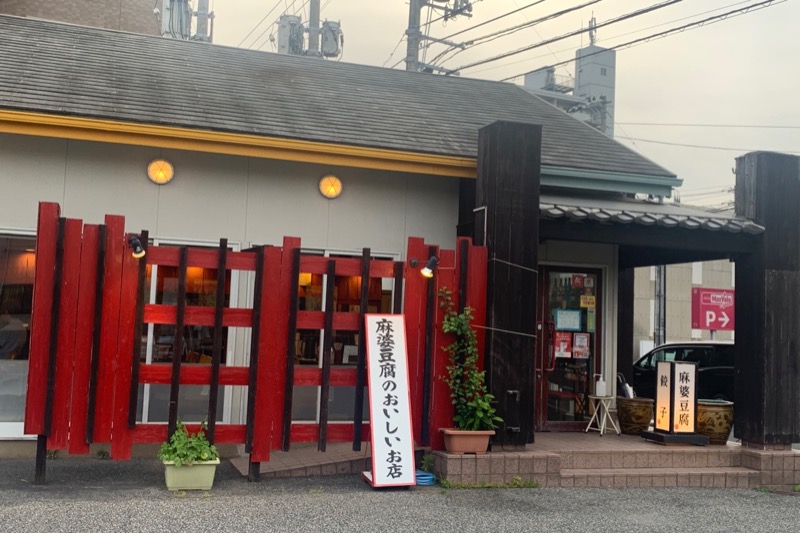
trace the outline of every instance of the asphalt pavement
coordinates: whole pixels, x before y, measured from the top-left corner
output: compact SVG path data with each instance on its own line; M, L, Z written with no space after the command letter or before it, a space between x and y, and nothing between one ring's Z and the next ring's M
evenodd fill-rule
M653 532L800 532L800 496L793 494L780 494L741 489L690 489L682 488L604 489L583 488L569 489L443 489L439 486L376 490L365 484L358 475L272 479L249 484L227 460L219 466L212 492L171 493L164 488L163 467L156 459L135 459L131 461L68 457L48 461L46 485L33 486L34 464L32 459L0 459L0 532L162 532L166 531L351 532L440 532L449 527L461 532L565 532L588 531L600 533Z

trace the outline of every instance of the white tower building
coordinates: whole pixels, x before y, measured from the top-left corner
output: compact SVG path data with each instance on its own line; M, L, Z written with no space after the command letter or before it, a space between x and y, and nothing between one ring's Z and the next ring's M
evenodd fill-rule
M575 77L573 82L568 76L555 75L555 67L544 67L525 75L523 88L540 97L593 126L612 138L614 131L614 114L616 59L616 51L603 48L595 45L595 21L593 17L589 24L590 45L576 51Z

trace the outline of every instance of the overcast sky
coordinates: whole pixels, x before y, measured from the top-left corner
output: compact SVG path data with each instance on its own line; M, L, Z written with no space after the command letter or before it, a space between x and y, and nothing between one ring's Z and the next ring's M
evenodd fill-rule
M647 43L617 51L615 138L684 179L682 190L683 202L713 203L724 199L695 194L734 186L734 158L753 149L800 154L800 0L788 0L769 7ZM346 39L342 61L390 68L405 58L406 44L402 39L408 22L408 3L403 0L322 0L322 19L340 21ZM268 35L277 33L276 20L284 11L308 19L307 0L239 0L211 3L215 14L214 43L273 51ZM599 25L611 19L664 1L660 0L604 0L577 11L463 51L442 65L453 69L586 27L593 13ZM756 3L762 0L686 0L598 30L597 45L609 47ZM586 33L462 72L461 76L500 80L574 57L574 50L589 43ZM427 34L439 39L534 3L534 0L473 0L472 17L431 23ZM545 0L529 8L452 38L464 41L536 19L592 0ZM632 123L762 126L773 128L733 127L647 126ZM446 49L438 43L426 51L428 61ZM574 63L558 68L556 74L574 76ZM733 149L692 148L644 141ZM521 76L511 82L522 84Z

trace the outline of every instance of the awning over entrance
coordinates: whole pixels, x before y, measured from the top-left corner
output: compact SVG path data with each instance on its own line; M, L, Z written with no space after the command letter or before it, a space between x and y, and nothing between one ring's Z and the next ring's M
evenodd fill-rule
M658 203L617 194L608 195L584 194L574 192L542 190L539 207L541 240L549 239L617 244L620 248L620 268L729 258L736 253L752 251L754 245L765 228L746 218L707 211L701 208Z

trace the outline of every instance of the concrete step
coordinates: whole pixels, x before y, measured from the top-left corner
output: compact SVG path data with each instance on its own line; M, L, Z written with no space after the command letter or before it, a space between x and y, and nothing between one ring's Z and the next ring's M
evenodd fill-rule
M724 446L690 447L663 447L655 446L651 449L646 451L567 451L560 454L560 469L624 469L684 468L742 467L742 458L738 449Z
M562 469L559 480L550 476L544 481L549 486L572 487L687 487L710 488L754 488L760 485L760 473L743 467L716 467L714 468L632 468L586 469Z

